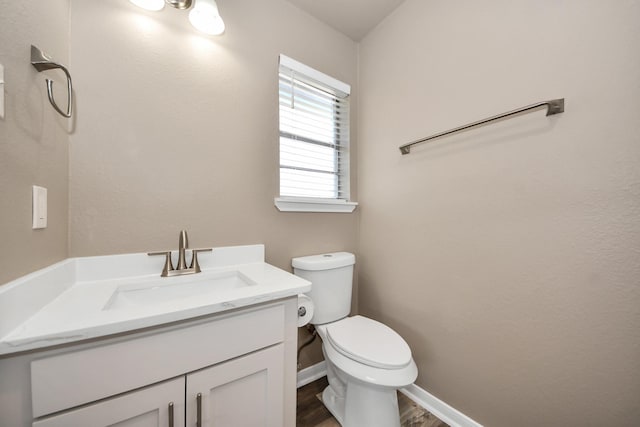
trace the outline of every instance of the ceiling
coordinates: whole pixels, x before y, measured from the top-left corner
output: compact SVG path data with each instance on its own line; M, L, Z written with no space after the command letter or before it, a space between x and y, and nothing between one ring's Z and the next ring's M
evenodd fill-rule
M405 0L287 0L291 3L297 6L313 16L356 41L360 40L372 29L401 4Z

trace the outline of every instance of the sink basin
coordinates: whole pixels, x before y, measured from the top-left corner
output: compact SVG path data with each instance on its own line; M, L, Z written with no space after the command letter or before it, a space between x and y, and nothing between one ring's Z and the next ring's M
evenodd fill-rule
M200 258L201 273L163 278L159 276L165 261L157 257L149 257L147 253L120 254L91 257L69 258L0 286L0 357L25 351L35 350L149 328L211 315L289 297L310 291L311 283L265 262L264 245L245 245L214 248L212 252L203 252Z
M184 300L190 300L213 296L220 297L233 291L256 284L239 271L227 271L218 273L201 273L196 275L180 276L168 278L157 278L143 283L127 284L118 286L102 310L109 310L157 305L168 303L179 303Z

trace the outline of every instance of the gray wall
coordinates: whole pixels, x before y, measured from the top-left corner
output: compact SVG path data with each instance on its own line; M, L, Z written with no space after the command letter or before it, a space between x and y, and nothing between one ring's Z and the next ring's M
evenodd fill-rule
M282 0L247 0L219 1L219 8L228 29L222 37L200 37L189 24L186 11L168 8L161 12L147 12L124 1L72 1L70 57L77 76L78 126L70 141L70 247L72 256L136 252L176 247L179 229L188 229L192 246L265 243L269 262L289 270L291 257L325 251L355 249L356 215L281 213L273 206L273 198L278 195L278 54L285 54L355 86L357 78L356 43ZM357 117L357 93L353 92L353 117ZM354 125L352 159L356 158Z
M167 8L162 13L149 13L122 1L73 1L71 11L71 60L77 76L78 125L70 144L70 247L72 256L136 252L176 247L179 229L188 229L192 247L265 243L267 261L289 271L291 257L328 251L355 250L357 214L281 213L273 206L273 198L278 195L278 57L281 52L352 85L352 117L357 117L357 44L283 0L238 0L217 2L228 29L223 36L208 38L196 34L188 21L186 12ZM304 351L300 363L305 367L323 359L318 344ZM356 123L352 127L352 196L356 197ZM300 340L307 338L306 331L300 330Z
M189 24L186 11L167 8L161 12L147 12L121 0L80 0L47 2L4 2L0 23L0 62L6 67L7 119L0 122L0 177L2 226L0 284L69 256L82 256L135 252L177 247L178 231L188 229L192 246L217 246L265 243L267 261L289 271L291 257L338 250L356 251L357 214L281 213L272 205L278 193L278 54L285 54L352 85L352 118L357 118L357 44L284 0L220 0L218 4L228 29L222 37L200 36ZM30 43L37 44L72 70L76 100L75 129L53 112L46 98L44 76L37 74L28 63ZM49 228L41 231L31 231L31 187L35 183L49 188ZM356 198L356 124L352 125L352 196ZM304 366L322 360L318 345L303 354Z
M0 121L0 284L56 262L67 257L68 191L68 133L71 123L57 114L50 105L46 93L45 76L54 80L55 94L61 105L66 105L66 81L63 74L57 70L39 73L30 65L30 45L35 44L58 61L68 65L69 5L67 0L54 0L43 2L20 2L0 1L0 64L4 65L5 118ZM31 212L32 208L31 193L33 184L48 188L48 229L32 230Z
M361 312L391 325L408 340L419 367L418 385L487 426L636 426L640 417L640 199L640 2L586 1L545 2L500 0L493 3L407 0L390 17L360 44L359 193L360 197L359 278ZM557 97L566 97L566 113L548 119L540 111L416 148L407 156L400 156L397 145L527 104Z
M580 425L632 426L639 418L640 372L639 163L640 109L639 2L496 2L489 8L471 1L457 2L408 0L359 45L281 0L219 0L228 30L222 38L204 38L193 33L184 12L171 9L151 15L123 1L73 0L60 1L3 3L0 18L0 61L6 68L7 118L0 121L0 284L66 257L175 248L178 229L188 228L193 246L266 243L268 261L288 270L290 257L339 249L358 253L360 311L396 328L409 341L420 370L419 385L487 426ZM277 192L277 55L281 52L354 85L354 117L360 120L352 160L358 159L358 209L354 215L277 213L272 201ZM77 124L75 131L48 106L43 77L28 65L28 48L33 42L70 67L76 84ZM399 156L398 144L531 102L560 96L567 97L567 112L549 119L539 112L416 149L408 156ZM33 184L49 187L49 229L31 231L31 188ZM304 366L318 360L318 346L302 358Z

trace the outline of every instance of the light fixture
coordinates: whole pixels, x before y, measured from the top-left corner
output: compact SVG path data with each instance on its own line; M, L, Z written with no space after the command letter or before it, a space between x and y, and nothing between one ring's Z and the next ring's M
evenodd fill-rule
M210 35L219 35L223 33L225 29L225 25L219 13L215 0L195 0L195 5L189 14L189 19L192 25L198 30Z
M165 4L165 0L128 0L133 4L144 9L152 11L158 11L163 9Z
M225 29L225 25L219 13L217 5L215 0L129 0L132 4L151 11L158 11L164 8L165 3L177 9L189 9L195 1L195 4L189 14L189 19L193 27L202 32L211 35L219 35L223 33Z
M166 3L178 9L187 9L191 7L192 1L193 0L166 0Z

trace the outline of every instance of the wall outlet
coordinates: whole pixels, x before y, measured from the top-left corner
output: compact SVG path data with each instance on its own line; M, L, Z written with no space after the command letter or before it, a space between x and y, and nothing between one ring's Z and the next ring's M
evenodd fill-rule
M35 184L32 188L32 201L33 199L32 207L32 229L41 229L47 227L47 189L43 187L35 186Z

